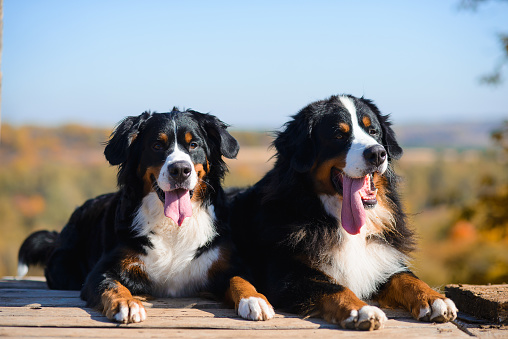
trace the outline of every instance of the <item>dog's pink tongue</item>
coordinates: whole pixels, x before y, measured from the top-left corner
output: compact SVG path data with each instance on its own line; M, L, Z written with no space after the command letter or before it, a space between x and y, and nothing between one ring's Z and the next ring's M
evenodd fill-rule
M342 227L350 234L355 235L359 233L361 228L366 222L366 215L360 194L360 191L364 185L365 178L351 178L343 175L343 199L341 213L341 217Z
M181 189L177 189L172 191L165 191L165 201L164 212L165 216L172 219L176 223L181 226L183 222L186 217L191 217L192 213L192 209L190 199L190 194L188 190Z

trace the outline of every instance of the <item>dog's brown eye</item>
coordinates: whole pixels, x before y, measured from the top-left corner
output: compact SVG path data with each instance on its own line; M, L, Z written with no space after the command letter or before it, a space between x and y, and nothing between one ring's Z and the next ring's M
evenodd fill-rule
M373 129L370 129L369 132L370 135L377 135L378 134L377 130Z
M336 139L343 139L344 136L342 134L338 134L336 137Z
M160 142L156 142L152 145L152 149L156 151L164 150L163 149L163 144Z
M197 148L198 146L199 145L195 142L191 142L189 145L190 148L193 149Z

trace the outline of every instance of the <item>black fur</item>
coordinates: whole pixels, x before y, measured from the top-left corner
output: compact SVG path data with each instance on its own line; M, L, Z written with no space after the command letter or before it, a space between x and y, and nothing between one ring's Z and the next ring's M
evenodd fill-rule
M58 238L58 232L54 231L48 231L44 230L35 232L28 237L23 243L20 248L18 258L18 262L22 263L27 266L38 265L44 265L47 261L51 253L51 249L56 246L56 242Z

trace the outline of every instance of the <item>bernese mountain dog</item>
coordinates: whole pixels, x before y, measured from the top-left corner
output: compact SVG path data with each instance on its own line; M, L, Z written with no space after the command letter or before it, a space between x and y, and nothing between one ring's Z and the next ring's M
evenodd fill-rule
M457 310L453 302L432 289L413 274L408 267L409 254L415 247L414 236L406 221L397 190L398 179L391 162L401 157L402 149L398 144L387 115L382 115L372 101L347 95L340 95L312 103L301 110L278 132L273 144L276 151L274 167L258 183L233 197L231 224L234 240L248 266L252 269L254 285L277 307L308 316L317 316L348 329L371 330L382 328L387 319L386 314L372 303L385 308L405 308L418 320L436 322L447 322L456 318Z
M236 307L240 316L247 319L264 320L272 318L274 314L272 306L245 278L231 241L225 195L220 183L228 169L222 157L235 158L239 150L239 143L227 132L227 125L214 116L190 110L180 112L175 107L171 113L155 113L145 112L138 116L127 117L117 126L105 148L104 155L111 165L118 165L118 191L91 199L75 210L62 232L36 231L24 241L19 252L19 275L23 276L28 269L28 265L41 264L45 266L45 275L50 289L81 290L81 298L87 302L87 306L97 308L111 320L126 323L143 321L146 317L145 310L137 295L149 295L156 297L181 297L207 293Z

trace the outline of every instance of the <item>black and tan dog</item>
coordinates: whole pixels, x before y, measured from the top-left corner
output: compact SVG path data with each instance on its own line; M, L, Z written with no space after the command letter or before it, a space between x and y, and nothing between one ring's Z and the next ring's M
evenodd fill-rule
M157 297L191 296L204 291L235 305L242 317L254 320L264 320L273 317L273 307L246 280L236 275L241 272L230 238L229 227L227 223L228 213L221 181L227 169L222 157L235 158L239 149L238 143L226 130L226 125L214 116L189 110L182 112L175 109L169 113L146 113L124 119L113 133L105 149L105 156L111 165L118 165L118 191L89 200L75 211L61 233L44 231L37 232L28 237L20 248L19 259L19 273L23 276L30 264L44 264L48 286L53 289L81 290L81 296L89 306L99 308L108 318L121 322L140 322L146 318L146 312L141 302L132 295L147 294Z
M425 321L445 322L455 319L457 310L453 302L433 290L411 273L407 266L408 256L415 244L412 231L408 228L397 190L397 180L391 162L403 155L389 121L370 100L343 95L312 103L293 116L273 143L277 152L275 166L262 180L234 199L231 224L235 241L254 274L254 284L267 296L274 306L309 315L315 315L346 328L368 330L381 328L387 319L383 311L362 300L375 300L383 307L402 307L410 311L415 318Z

